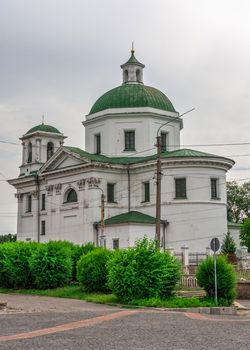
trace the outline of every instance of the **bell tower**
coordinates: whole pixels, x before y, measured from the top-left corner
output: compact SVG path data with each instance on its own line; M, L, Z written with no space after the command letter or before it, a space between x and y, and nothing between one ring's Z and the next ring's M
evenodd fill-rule
M31 175L35 174L41 167L58 149L63 144L66 137L58 130L50 125L46 125L43 123L39 125L32 128L25 134L20 138L23 147L22 154L22 163L20 167L20 176L24 176Z

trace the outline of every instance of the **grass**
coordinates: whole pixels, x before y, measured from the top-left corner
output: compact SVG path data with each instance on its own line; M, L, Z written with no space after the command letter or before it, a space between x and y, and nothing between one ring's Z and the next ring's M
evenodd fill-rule
M88 302L92 302L102 304L112 303L113 304L124 304L128 306L156 307L162 308L175 308L198 307L208 307L215 306L214 302L210 300L206 299L200 299L196 297L187 298L183 298L175 296L170 297L167 299L154 298L146 299L137 299L130 301L132 302L125 303L118 299L115 295L111 294L95 293L87 293L82 290L80 286L76 284L73 284L68 286L59 288L43 290L33 289L20 289L0 288L0 293L17 294L24 294L43 296L66 298L84 300Z

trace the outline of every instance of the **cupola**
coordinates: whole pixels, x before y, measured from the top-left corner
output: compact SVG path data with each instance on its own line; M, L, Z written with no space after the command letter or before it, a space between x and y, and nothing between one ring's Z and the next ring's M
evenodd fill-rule
M139 62L136 58L134 54L135 52L133 47L132 45L131 54L131 55L128 61L122 65L121 66L121 67L123 71L123 84L133 83L142 84L143 84L143 70L145 66L145 65Z

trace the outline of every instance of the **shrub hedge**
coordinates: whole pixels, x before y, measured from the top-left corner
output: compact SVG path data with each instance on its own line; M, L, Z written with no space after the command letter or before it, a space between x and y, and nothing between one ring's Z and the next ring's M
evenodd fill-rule
M111 256L112 252L104 248L97 248L91 251L85 255L82 256L78 262L77 267L77 279L85 291L92 292L104 292L108 291L107 280L107 263Z
M71 254L70 248L60 242L51 241L46 244L41 244L31 257L30 261L30 265L33 282L34 286L39 289L54 288L66 285L70 282L71 276L72 267Z
M0 246L0 285L5 287L16 288L27 288L32 286L31 269L30 271L29 260L31 256L36 250L39 244L35 243L32 243L17 242L13 243L5 243Z
M219 304L226 305L231 305L236 297L236 275L234 269L232 265L226 261L226 257L222 256L217 256L216 260L217 270L217 290L218 294ZM199 286L205 289L208 297L214 298L214 283L215 285L214 276L214 264L213 257L209 257L208 259L203 261L199 266L196 275Z
M158 297L167 297L172 293L174 288L180 277L180 264L168 252L161 252L158 250L155 242L145 238L142 240L138 241L135 247L122 250L115 251L112 258L108 262L108 284L113 293L120 299L125 301L129 301L134 299Z

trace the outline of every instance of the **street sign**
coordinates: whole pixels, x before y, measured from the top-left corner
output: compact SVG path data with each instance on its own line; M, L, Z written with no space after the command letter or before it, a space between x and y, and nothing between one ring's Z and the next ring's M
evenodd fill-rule
M220 247L220 243L218 238L213 238L210 243L210 246L213 252L217 252L218 251Z

